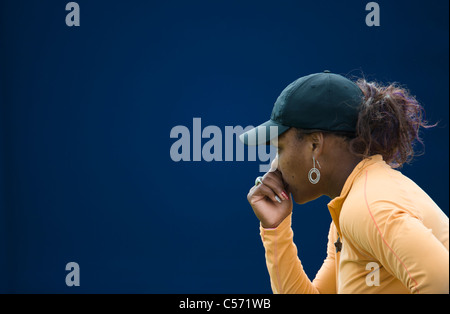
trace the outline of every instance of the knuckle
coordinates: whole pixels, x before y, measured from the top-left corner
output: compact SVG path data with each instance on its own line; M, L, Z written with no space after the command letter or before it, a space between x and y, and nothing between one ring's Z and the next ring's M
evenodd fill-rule
M252 197L256 189L256 188L254 185L249 191L247 195L247 198L250 202L250 200Z
M271 181L272 179L270 175L269 174L265 174L267 175L264 175L261 181L264 183L267 183Z
M280 185L281 187L281 181L277 177L273 175L269 175L269 176L263 178L262 182L267 185L269 185L275 189L277 189Z

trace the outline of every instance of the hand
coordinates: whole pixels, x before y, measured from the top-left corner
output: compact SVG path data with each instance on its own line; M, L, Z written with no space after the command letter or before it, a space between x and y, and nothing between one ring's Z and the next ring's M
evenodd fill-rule
M293 206L292 200L289 196L289 191L286 191L286 185L282 178L281 172L273 169L277 159L272 164L272 169L262 177L262 183L257 186L253 186L248 193L247 198L255 214L260 221L263 228L275 228L292 212Z

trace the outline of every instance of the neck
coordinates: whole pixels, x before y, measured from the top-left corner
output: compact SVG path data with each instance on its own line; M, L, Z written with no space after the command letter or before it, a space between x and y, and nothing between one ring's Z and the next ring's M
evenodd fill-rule
M329 196L332 199L339 197L344 186L347 179L352 172L356 166L362 159L351 155L344 156L339 156L333 159L337 161L332 170L329 177L331 179L326 181L330 183L326 188L325 195Z

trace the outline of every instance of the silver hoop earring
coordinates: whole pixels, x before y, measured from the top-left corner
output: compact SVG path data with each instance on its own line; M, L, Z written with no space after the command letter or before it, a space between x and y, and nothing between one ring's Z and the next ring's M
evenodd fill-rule
M313 168L311 169L310 170L308 174L308 178L311 183L312 184L316 184L319 182L320 178L320 172L315 166L316 161L313 155ZM313 174L315 174L315 178L313 180ZM318 164L320 168L320 165L318 161L317 160L317 164Z

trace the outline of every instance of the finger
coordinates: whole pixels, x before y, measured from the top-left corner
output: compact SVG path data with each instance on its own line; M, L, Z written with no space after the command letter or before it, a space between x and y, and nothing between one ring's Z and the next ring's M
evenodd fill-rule
M287 193L284 189L284 184L282 180L279 176L272 173L268 173L268 174L264 176L262 180L263 184L267 186L282 200L288 200L289 198Z
M278 170L274 170L276 171L270 172L270 173L277 176L281 181L285 192L286 192L288 196L290 192L289 191L289 187L288 185L283 179L282 173Z
M270 199L274 202L281 203L281 200L275 193L271 188L264 184L260 184L255 191L254 195L262 195Z

